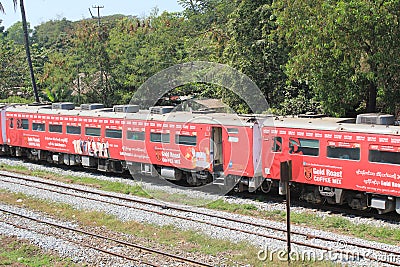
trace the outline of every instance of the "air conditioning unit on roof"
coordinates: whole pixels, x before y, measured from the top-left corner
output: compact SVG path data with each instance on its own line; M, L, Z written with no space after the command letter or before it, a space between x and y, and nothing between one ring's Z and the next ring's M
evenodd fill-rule
M100 103L92 103L90 104L81 104L80 106L81 110L93 110L100 109L104 108L104 105Z
M76 107L75 106L73 103L69 102L62 102L58 103L52 103L52 109L57 109L68 110L72 110Z
M113 108L114 112L131 113L137 113L139 110L139 106L137 105L115 105Z
M174 106L153 106L155 107L150 107L149 109L151 114L163 114L170 113L174 108Z
M369 113L365 114L361 114L357 115L356 123L359 124L366 124L385 125L394 125L395 120L394 116L389 114L372 113Z

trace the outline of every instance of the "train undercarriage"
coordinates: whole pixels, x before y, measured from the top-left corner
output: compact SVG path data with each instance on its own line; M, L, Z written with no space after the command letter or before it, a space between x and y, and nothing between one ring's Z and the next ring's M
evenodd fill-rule
M222 172L211 173L203 170L182 170L177 168L153 165L146 163L129 162L95 157L60 153L55 153L46 150L32 149L20 147L12 147L4 145L0 147L0 155L10 155L16 157L25 157L33 161L45 161L55 164L62 164L70 166L76 166L80 165L86 168L107 172L121 173L128 171L148 176L161 176L167 180L178 181L185 181L192 186L200 186L211 183L211 182L226 191L245 192L243 191L269 193L272 189L277 189L280 195L285 195L287 188L278 180L266 179L262 177L252 177L254 178L235 176L229 175L225 177ZM376 209L378 214L382 214L395 211L400 215L400 197L374 194L351 190L323 186L299 184L293 182L293 187L299 191L300 199L313 204L321 204L326 203L336 205L342 205L346 204L353 209L358 210Z

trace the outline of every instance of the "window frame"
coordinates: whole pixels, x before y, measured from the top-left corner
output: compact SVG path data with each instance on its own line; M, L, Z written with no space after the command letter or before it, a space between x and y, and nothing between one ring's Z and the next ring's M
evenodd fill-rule
M38 123L32 122L32 131L43 132L47 131L46 130L46 124L44 123ZM43 127L39 130L37 126Z
M276 136L274 137L273 138L273 143L271 149L272 152L275 153L282 153L283 140L281 136ZM280 146L277 145L277 141L280 142ZM276 149L278 147L281 149Z
M289 154L292 155L299 155L315 157L319 157L321 148L320 145L321 143L319 139L303 138L290 137L288 147L289 145ZM303 146L301 145L302 141L300 140L311 141L316 141L314 142L318 143L318 147L307 146ZM304 152L308 150L301 150L301 148L314 149L316 149L317 153L316 156L314 152L314 154L305 154ZM294 148L293 142L296 142L296 144L298 139L298 149L296 152L298 153L293 153L292 149Z
M53 133L61 133L62 135L63 131L63 127L62 126L64 125L60 124L49 124L48 131L48 132ZM61 127L61 130L58 130L54 131L54 128L52 127Z
M27 130L31 129L28 127L30 126L29 123L29 119L23 118L19 119L17 119L16 126L17 124L17 129L23 130Z
M398 155L398 157L393 157L396 158L400 158L400 151L389 151L378 149L380 148L375 149L371 148L372 146L371 144L368 149L368 161L369 163L382 164L389 164L394 166L398 166L400 165L400 161L399 159L398 163L387 161L382 161L382 157L388 155ZM379 154L381 160L379 161L372 161L371 158L371 153L372 151L381 153Z
M85 130L85 136L97 137L101 137L101 128L97 127L87 127L86 125ZM88 130L90 129L91 130L97 130L100 132L97 134L98 133L94 134L88 134Z
M330 159L348 160L353 161L360 161L361 159L361 148L359 147L344 147L332 145L328 145L326 148L326 157ZM343 150L344 153L338 153L338 154L338 157L330 155L329 154L331 150L332 149L339 149ZM355 151L358 155L358 157L357 158L353 158L350 156L354 154L352 153L348 153L351 151ZM344 155L348 155L349 156L348 158L344 157ZM341 156L339 156L339 155L343 155Z
M239 137L238 136L234 136L228 135L228 142L233 143L238 143L239 141Z
M152 132L154 133L150 133L150 142L155 143L162 143L169 144L170 142L170 133L156 133ZM158 135L161 137L158 139L154 139L152 138L156 135ZM168 137L168 139L167 140L162 137Z
M117 139L122 139L122 130L118 129L105 129L105 136L106 138ZM118 133L118 136L111 136L114 134L108 135L111 133Z
M66 128L66 132L67 134L76 135L81 135L82 131L82 127L81 126L77 126L67 125ZM69 129L72 128L79 129L79 133L70 132Z
M15 122L13 117L9 118L9 122L8 125L9 129L14 129Z
M146 132L144 131L135 131L127 130L126 133L126 139L132 141L143 141L141 142L145 141L146 137ZM130 135L135 136L142 137L138 139L136 139L130 138L129 139ZM140 135L135 135L138 134Z
M175 144L189 146L197 146L197 136L193 135L188 135L176 134L175 137ZM181 137L188 138L194 138L194 142L186 141L181 142Z

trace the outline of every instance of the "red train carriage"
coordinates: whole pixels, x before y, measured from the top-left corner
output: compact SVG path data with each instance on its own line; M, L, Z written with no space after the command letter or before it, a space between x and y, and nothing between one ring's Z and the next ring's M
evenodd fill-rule
M272 165L267 162L268 158L264 156L263 163L263 176L268 179L279 179L279 166L280 162L291 159L293 164L293 181L302 185L302 196L305 200L316 203L326 200L330 203L342 204L346 201L353 209L365 209L369 207L375 208L381 213L392 211L396 209L400 214L400 130L398 126L352 123L343 119L325 118L281 118L275 120L273 129L266 124L263 128L263 155L267 155L270 150L274 155ZM272 138L273 146L269 145Z
M25 155L32 159L46 160L58 163L64 163L68 165L84 164L88 163L85 156L94 156L97 158L106 158L105 150L106 142L97 131L102 131L107 132L108 125L103 123L103 120L94 111L60 109L49 106L37 106L19 105L21 106L9 107L6 114L7 121L6 122L7 142L10 147L12 154L18 156ZM113 144L118 143L110 139ZM114 145L107 144L109 147ZM115 148L119 148L117 144Z
M261 170L259 153L253 153L261 147L260 128L252 117L242 117L230 114L200 114L181 112L166 113L162 112L139 111L135 106L120 106L113 109L105 109L99 104L86 105L76 110L71 103L57 103L52 106L35 106L23 105L7 108L6 125L7 141L13 155L20 156L25 155L33 159L73 165L81 164L85 167L94 168L104 171L121 172L128 168L145 174L154 175L156 170L165 178L175 180L186 179L190 184L197 185L205 184L214 178L214 182L226 185L232 180L247 179L256 176L261 177ZM254 191L257 185L250 183ZM153 111L166 108L156 107Z
M249 178L255 176L257 172L261 173L261 166L259 162L260 156L254 153L253 147L261 147L260 134L260 127L250 117L242 117L230 114L201 114L182 112L174 112L165 114L128 114L126 121L126 138L122 149L128 162L150 163L158 168L159 173L168 179L177 180L184 178L192 185L202 185L214 177L214 183L226 185L243 177ZM151 167L140 163L140 171L153 174Z

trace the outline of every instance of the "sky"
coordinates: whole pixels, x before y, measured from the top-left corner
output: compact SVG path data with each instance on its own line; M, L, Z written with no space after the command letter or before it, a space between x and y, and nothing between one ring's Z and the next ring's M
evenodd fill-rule
M36 26L51 19L61 19L65 17L68 20L74 21L92 17L91 16L88 9L91 8L93 15L97 17L97 9L93 8L93 6L104 6L104 8L100 9L100 15L104 16L116 14L132 15L142 17L149 15L152 9L156 6L159 10L159 14L164 11L174 12L184 10L177 2L177 0L71 0L65 1L61 0L25 0L24 3L27 20L30 24L32 29ZM6 28L21 20L21 16L19 8L14 12L13 0L0 0L5 10L6 14L0 13L0 19L2 22L0 25Z

